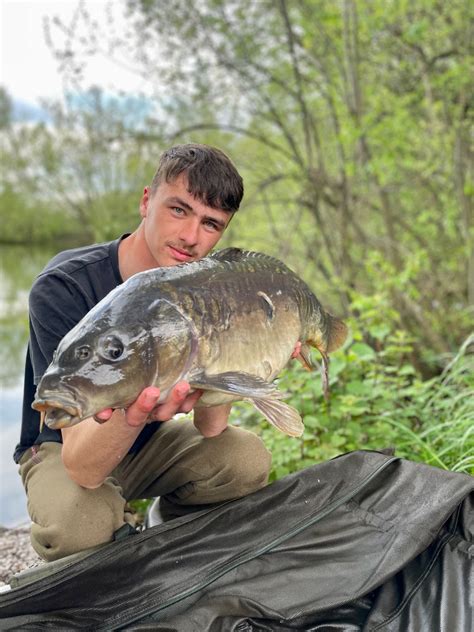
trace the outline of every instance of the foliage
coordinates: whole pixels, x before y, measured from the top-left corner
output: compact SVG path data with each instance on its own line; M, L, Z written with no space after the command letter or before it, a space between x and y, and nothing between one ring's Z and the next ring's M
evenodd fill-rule
M303 418L305 429L302 438L289 438L268 425L249 405L240 403L235 406L234 420L260 434L273 456L272 480L342 453L359 449L394 449L396 455L446 469L474 473L474 334L469 337L441 375L423 381L411 361L412 341L403 330L397 328L395 318L390 319L386 306L371 298L372 306L367 306L361 317L350 319L352 334L343 349L332 355L330 374L331 395L328 402L324 401L321 384L314 373L309 373L296 366L287 369L279 380L279 387L290 395L284 400L298 409ZM371 347L366 343L369 338L374 343ZM360 307L362 300L354 302Z
M47 200L40 200L26 194L26 187L16 188L7 183L0 192L0 222L2 226L2 234L1 239L4 244L34 244L59 240L63 242L69 239L78 242L78 235L82 230L80 223L71 219L67 220L61 208L53 207Z

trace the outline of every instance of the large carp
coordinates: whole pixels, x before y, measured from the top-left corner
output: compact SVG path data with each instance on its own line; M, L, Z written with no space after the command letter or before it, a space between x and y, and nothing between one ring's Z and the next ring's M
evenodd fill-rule
M268 421L287 434L297 437L303 433L303 425L299 413L281 400L282 394L272 382L288 362L296 348L300 348L298 357L308 368L312 367L308 345L317 347L326 362L327 354L341 345L348 334L345 324L325 311L307 285L280 261L264 254L228 248L196 262L145 271L134 275L107 295L61 340L50 365L39 383L33 407L43 413L46 424L52 428L68 427L107 408L124 408L134 401L143 388L153 385L160 388L160 401L165 399L174 385L181 380L187 380L193 389L204 390L196 406L213 406L242 399L250 400Z

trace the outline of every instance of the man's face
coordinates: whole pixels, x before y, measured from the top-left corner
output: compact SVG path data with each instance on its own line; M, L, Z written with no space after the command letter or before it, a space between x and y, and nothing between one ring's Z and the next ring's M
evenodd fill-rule
M140 211L143 218L145 242L151 258L154 262L154 266L169 266L197 260L207 255L219 240L231 218L231 214L219 209L211 208L200 201L187 191L187 179L181 175L172 183L162 182L152 196L149 189L145 188L140 204Z

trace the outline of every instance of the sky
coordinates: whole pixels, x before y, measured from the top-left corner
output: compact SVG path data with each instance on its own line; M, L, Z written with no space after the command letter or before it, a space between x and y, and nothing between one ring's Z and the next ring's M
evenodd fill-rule
M66 21L71 19L80 0L0 0L0 83L15 100L34 106L39 104L41 98L60 98L63 90L61 79L57 69L57 64L45 41L43 22L45 16L57 16ZM139 78L113 64L104 58L95 58L94 63L88 70L86 77L89 83L100 85L106 88L111 81L120 85L122 89L133 91L137 86ZM94 18L105 24L105 5L111 3L106 0L84 0L87 8ZM121 0L111 0L115 15L123 5Z

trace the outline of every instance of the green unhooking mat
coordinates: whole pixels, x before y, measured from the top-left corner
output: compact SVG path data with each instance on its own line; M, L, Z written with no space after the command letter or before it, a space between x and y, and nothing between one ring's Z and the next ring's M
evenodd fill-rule
M252 495L128 536L59 568L52 563L49 574L0 595L0 630L143 630L167 632L339 631L462 632L473 629L474 576L473 572L474 480L467 475L457 474L375 452L357 451L309 468L281 480Z

